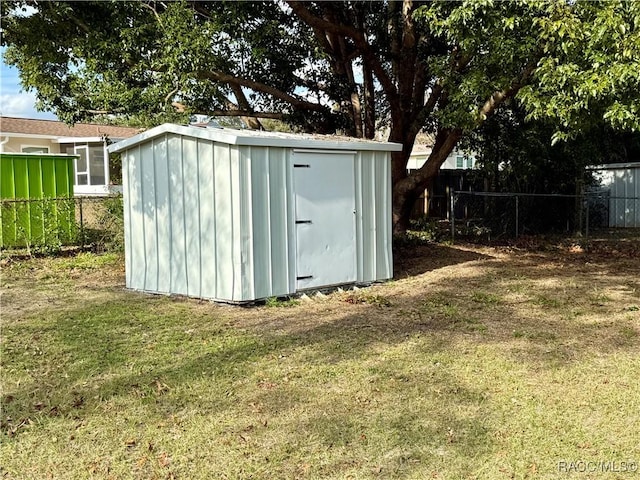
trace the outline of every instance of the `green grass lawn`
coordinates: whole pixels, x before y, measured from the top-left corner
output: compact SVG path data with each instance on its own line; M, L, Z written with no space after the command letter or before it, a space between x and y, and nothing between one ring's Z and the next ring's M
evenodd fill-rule
M2 414L1 477L14 479L187 479L408 478L415 479L636 478L640 473L640 262L636 256L599 255L566 251L528 252L431 245L414 249L409 259L396 263L397 279L368 289L248 308L217 305L196 300L144 295L123 290L122 258L110 255L5 262L2 274Z

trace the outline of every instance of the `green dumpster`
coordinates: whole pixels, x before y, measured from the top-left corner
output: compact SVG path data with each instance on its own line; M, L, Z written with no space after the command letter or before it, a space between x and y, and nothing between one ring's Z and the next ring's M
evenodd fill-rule
M40 154L0 153L0 247L22 247L72 244L76 238L75 203L73 195L74 173L74 156L59 154Z

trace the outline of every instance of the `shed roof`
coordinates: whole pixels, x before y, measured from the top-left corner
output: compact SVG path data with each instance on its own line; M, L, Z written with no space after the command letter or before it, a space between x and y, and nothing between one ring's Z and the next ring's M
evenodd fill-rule
M163 124L140 134L109 146L109 152L118 152L168 133L203 139L234 145L264 146L345 150L394 151L400 151L403 146L397 143L381 142L346 137L322 135L296 134L276 132L269 132L250 130L239 130L223 128L215 128L175 125L177 124Z
M112 138L127 138L137 134L142 130L138 128L124 127L111 125L91 124L78 123L71 127L59 121L34 119L0 116L0 131L2 135L19 134L26 134L57 137L100 137L104 136Z
M606 170L621 169L640 168L640 162L630 162L626 163L616 163L606 164L591 166L586 166L587 170Z

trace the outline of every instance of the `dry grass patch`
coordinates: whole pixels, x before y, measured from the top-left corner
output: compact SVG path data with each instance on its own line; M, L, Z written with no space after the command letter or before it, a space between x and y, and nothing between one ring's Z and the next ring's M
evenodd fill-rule
M250 308L222 306L200 301L143 295L123 291L121 258L113 257L35 260L5 264L2 277L2 473L5 478L448 478L565 478L558 469L559 461L640 461L637 433L640 429L640 259L626 256L559 250L536 252L428 245L414 247L396 262L397 280L367 289L287 301L273 299L263 306ZM606 478L630 478L629 472L606 473ZM575 478L602 478L598 473Z

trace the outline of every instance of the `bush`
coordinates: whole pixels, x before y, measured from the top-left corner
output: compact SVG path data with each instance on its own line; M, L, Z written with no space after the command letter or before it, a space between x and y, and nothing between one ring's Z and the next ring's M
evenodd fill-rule
M115 195L111 197L90 199L85 198L81 200L83 213L82 220L82 234L78 244L81 246L89 246L95 251L99 253L106 252L120 252L124 251L124 208L122 195Z
M124 208L122 195L110 196L103 201L101 212L98 217L98 222L102 228L101 244L105 250L112 252L120 252L124 251Z

